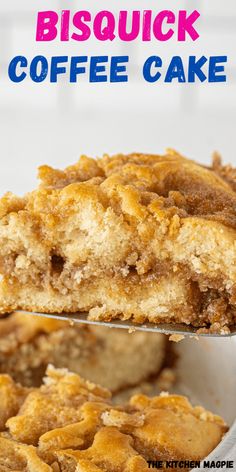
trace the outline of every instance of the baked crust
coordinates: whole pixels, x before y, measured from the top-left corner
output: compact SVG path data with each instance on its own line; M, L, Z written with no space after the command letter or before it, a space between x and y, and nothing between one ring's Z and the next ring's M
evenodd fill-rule
M20 200L8 193L0 200L0 271L3 277L0 287L0 307L2 312L19 309L53 312L65 312L87 311L90 318L104 320L133 318L134 322L180 322L209 328L213 331L226 332L236 321L236 213L235 170L221 164L217 155L210 169L199 165L170 150L163 156L139 154L108 156L95 160L82 156L77 164L61 171L45 166L40 168L41 186Z
M138 332L129 333L123 330L91 326L72 325L67 322L42 318L20 313L13 313L5 319L0 320L0 373L7 373L16 381L25 386L35 387L40 386L48 364L52 364L58 368L66 368L96 383L100 383L114 393L124 395L130 387L135 387L142 382L150 380L157 380L167 358L169 352L167 339L164 335ZM161 379L167 370L163 369Z
M65 370L59 370L49 367L44 383L40 388L29 391L24 400L17 390L19 388L12 383L11 397L14 397L14 405L19 402L19 411L12 417L10 412L0 435L0 466L2 471L33 472L54 472L60 470L75 472L79 470L86 472L131 472L148 470L147 460L200 460L207 456L218 444L227 430L227 426L221 418L208 412L201 407L193 407L185 397L167 394L152 398L142 395L133 396L127 406L113 407L110 401L111 397L108 391ZM0 403L0 416L2 408L2 403Z

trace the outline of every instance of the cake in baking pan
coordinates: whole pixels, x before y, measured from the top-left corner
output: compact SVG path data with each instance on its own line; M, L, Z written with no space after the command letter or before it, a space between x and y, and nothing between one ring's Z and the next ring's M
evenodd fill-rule
M39 175L41 183L38 189L20 198L8 193L0 201L0 309L2 313L19 309L51 313L62 312L86 312L92 320L132 319L135 323L152 322L182 323L225 333L236 321L236 171L229 166L222 166L220 160L216 155L212 166L208 168L185 158L170 149L164 156L141 154L106 156L97 160L82 156L76 164L61 171L45 166L40 168Z
M185 397L165 394L153 398L143 395L132 396L128 404L115 407L111 404L111 396L109 391L76 375L65 370L57 370L49 366L43 385L35 389L24 388L17 384L7 375L0 375L0 467L2 472L56 472L60 471L73 472L143 472L149 470L148 461L159 460L164 462L170 460L200 460L207 456L219 443L227 430L227 426L221 418L199 407L193 407Z
M48 364L52 363L57 368L67 368L76 373L111 390L115 396L129 394L129 388L138 387L142 390L142 384L154 385L165 382L173 383L175 375L172 368L175 355L165 335L140 332L129 333L124 330L93 326L71 325L67 322L60 321L37 317L22 313L13 313L4 319L0 319L0 373L7 373L16 381L27 387L36 387L41 385Z

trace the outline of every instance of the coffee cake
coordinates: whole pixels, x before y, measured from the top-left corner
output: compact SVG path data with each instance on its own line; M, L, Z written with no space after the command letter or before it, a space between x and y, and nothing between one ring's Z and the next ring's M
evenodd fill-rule
M25 386L34 387L41 385L48 364L52 363L57 368L66 368L108 388L115 394L128 394L128 389L138 386L145 381L158 380L161 369L162 371L161 379L167 370L162 370L170 360L170 345L164 335L138 332L130 334L123 330L91 326L77 325L72 326L67 322L47 319L14 312L5 319L0 320L0 373L7 373L16 381Z
M236 321L236 190L235 170L228 166L222 166L217 155L211 167L207 168L183 157L171 149L164 156L140 154L108 156L96 160L82 156L77 164L62 171L45 166L40 168L39 175L41 183L38 189L21 198L7 193L0 201L0 272L2 276L0 287L0 308L2 313L19 309L52 313L57 312L87 312L89 317L96 320L131 319L135 322L153 322L184 323L225 333Z
M148 460L200 460L207 456L218 444L228 429L223 420L200 407L193 407L185 397L167 394L151 398L144 395L137 395L131 398L129 404L115 407L111 403L111 397L108 391L65 370L59 370L49 367L44 383L40 388L22 393L9 377L8 381L11 386L11 396L14 408L9 408L7 418L1 401L0 408L0 419L4 415L5 424L1 426L0 441L0 466L2 472L57 472L61 471L72 472L141 472L148 471ZM6 376L0 376L0 383L6 380Z

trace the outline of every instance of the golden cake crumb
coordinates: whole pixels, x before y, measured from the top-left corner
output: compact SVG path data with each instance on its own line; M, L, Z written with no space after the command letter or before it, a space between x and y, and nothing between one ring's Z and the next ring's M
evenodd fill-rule
M176 342L177 343L183 340L185 337L184 335L174 334L173 334L169 336L169 340L173 342Z

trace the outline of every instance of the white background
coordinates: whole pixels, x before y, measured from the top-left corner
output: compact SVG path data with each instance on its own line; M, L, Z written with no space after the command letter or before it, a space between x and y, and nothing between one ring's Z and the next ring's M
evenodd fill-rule
M9 190L15 193L23 193L31 189L36 183L36 167L45 163L58 167L62 167L74 163L82 153L100 157L104 152L111 153L136 151L162 153L166 147L173 147L192 158L209 163L213 151L218 150L223 156L225 162L236 163L236 0L182 0L177 2L173 0L145 0L106 0L102 2L71 0L6 0L1 0L0 5L0 188L1 194ZM157 12L162 9L175 9L178 2L178 9L198 9L201 13L198 29L201 36L195 44L190 40L185 44L178 44L175 40L162 44L155 41L147 45L140 41L128 44L117 40L112 43L100 43L92 39L85 43L36 43L35 38L37 10L86 9L96 12L104 8L116 12L122 9L152 9ZM120 55L130 55L129 84L90 84L86 81L71 85L61 79L58 85L48 83L34 84L30 81L19 84L11 83L7 76L8 65L12 57L21 54L29 58L39 54L49 57L53 55ZM161 83L149 84L142 79L142 64L147 57L153 53L169 60L174 54L186 57L190 55L228 55L228 84L184 84L170 85Z

